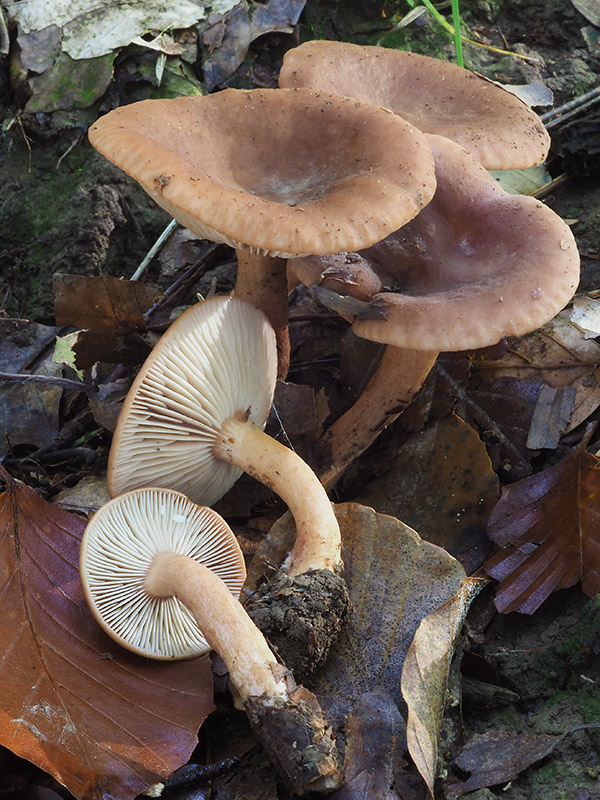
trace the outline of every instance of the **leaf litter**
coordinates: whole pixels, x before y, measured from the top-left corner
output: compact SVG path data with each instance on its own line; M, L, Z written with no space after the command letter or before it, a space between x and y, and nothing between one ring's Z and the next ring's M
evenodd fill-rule
M438 489L437 504L432 507L428 518L426 501L419 511L421 520L414 526L422 533L434 537L439 533L444 544L452 549L471 525L478 528L478 538L472 539L476 559L464 560L468 546L459 550L470 573L475 568L485 546L485 537L481 536L482 521L489 512L497 488L489 464L485 462L483 445L477 434L486 442L493 465L503 480L512 480L535 471L539 450L564 448L564 433L574 431L594 410L596 386L592 351L576 352L571 367L581 369L576 381L573 374L567 374L568 365L562 363L559 368L563 375L560 385L553 385L550 375L554 371L552 362L544 362L546 340L542 340L533 356L519 363L527 372L510 372L514 366L507 361L497 368L499 373L487 372L486 358L469 360L470 373L459 380L434 378L432 384L441 383L433 402L425 408L424 397L420 398L420 420L413 429L422 432L422 444L409 443L406 461L397 467L396 476L409 475L405 488L410 482L411 458L421 457L428 447L432 449L431 465L424 469L425 477L421 476L421 492L427 497L427 490ZM356 681L360 687L345 730L349 786L353 787L348 797L394 796L393 782L398 783L398 771L404 767L397 753L404 740L404 719L398 708L404 708L395 691L390 691L386 682L374 681L375 689L370 692L367 687L372 683L370 674L361 684L358 675ZM310 453L310 437L315 425L315 397L319 398L320 408L329 410L330 403L320 388L308 391L288 390L289 411L284 426L290 428L291 438L304 437L304 447ZM426 684L418 688L417 701L425 704L419 718L425 718L429 712L434 720L427 732L429 743L427 754L421 761L421 771L431 776L435 770L434 743L441 699L444 693L443 683L453 647L446 647L442 656L441 679L433 682L435 698L428 700L428 688ZM434 469L436 459L443 444L450 446L467 468L448 476ZM485 497L485 512L475 507L473 516L460 512L464 505L454 507L448 499L456 485L460 487L468 503L477 503ZM106 339L89 352L86 369L96 369L97 362L108 361L109 346ZM448 511L447 521L452 513L462 516L461 524L437 533L435 520L440 508ZM462 419L454 418L455 425L462 430L461 436L449 431L440 418L430 414L432 410L447 416L449 410L457 411ZM79 507L73 491L74 506L86 511L103 498L103 486L94 486L91 499L84 496ZM310 406L310 417L292 430L293 408L295 403ZM103 407L111 392L107 389L96 404L96 419L115 417L112 412L104 414ZM457 613L446 627L443 635L454 644L454 634L447 633L460 624L462 617ZM583 336L594 345L594 321L582 326ZM582 455L578 468L581 475L597 468ZM563 488L571 478L566 469L551 487ZM471 467L481 481L471 486L463 479ZM392 647L401 651L411 637L407 635L401 645L394 640ZM270 782L264 796L275 797L274 783ZM59 417L46 440L51 442L60 421ZM562 344L557 334L552 331L546 338ZM388 668L397 677L399 659ZM418 746L414 745L411 750L415 761L419 761ZM252 796L263 795L256 785L252 789ZM132 363L143 359L143 354L132 355ZM373 740L381 742L380 750L368 743ZM71 491L67 488L62 498L68 502ZM364 617L374 619L374 612L370 609ZM384 642L389 633L384 630L380 635ZM244 506L244 513L252 511L249 503ZM515 401L519 409L519 414L513 414ZM577 510L578 506L570 500L569 507ZM10 427L16 425L16 416L10 420ZM434 609L431 613L432 622L438 612ZM149 69L154 69L154 61L148 61ZM338 687L329 688L333 697ZM456 602L456 594L450 599L447 603ZM380 555L374 562L378 567L381 559ZM368 641L374 635L369 628ZM64 407L61 412L62 419L67 411ZM553 390L551 395L547 391L548 385ZM337 405L334 397L330 407ZM427 645L427 634L422 637ZM429 521L431 530L425 530ZM169 64L175 57L170 54ZM452 397L448 400L449 386ZM139 46L147 48L148 42ZM428 627L421 622L424 631Z

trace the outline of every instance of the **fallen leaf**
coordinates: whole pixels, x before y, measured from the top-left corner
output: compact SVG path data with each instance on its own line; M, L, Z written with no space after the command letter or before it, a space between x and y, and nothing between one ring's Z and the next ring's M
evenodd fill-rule
M484 381L469 387L457 403L456 410L460 417L476 425L491 457L494 468L502 473L504 477L513 480L524 477L531 473L531 460L536 453L527 448L527 439L535 406L541 385L540 381L531 380L527 381L509 377L502 377L492 381Z
M103 95L111 82L113 74L113 64L116 54L110 54L97 58L75 60L65 53L60 53L52 65L41 74L31 77L29 81L33 94L26 104L25 110L30 113L87 108Z
M396 519L355 503L342 503L335 507L341 531L345 579L350 593L351 609L349 619L325 664L319 671L310 687L317 695L328 718L338 731L343 731L346 718L366 695L373 692L386 692L400 709L404 709L400 688L400 678L406 654L418 626L424 617L456 594L466 576L460 563L441 548L422 540L416 532ZM277 521L259 547L249 570L245 591L250 593L264 572L282 562L293 543L296 529L290 514Z
M526 445L529 449L553 449L558 447L561 438L568 428L572 415L575 403L576 391L574 387L570 386L555 388L543 384L540 389L535 405L527 438Z
M135 37L144 35L148 32L190 27L206 17L209 8L215 13L223 13L235 6L237 0L219 0L215 2L180 0L175 4L166 4L160 0L130 0L116 4L108 0L53 0L52 4L44 0L29 0L25 3L11 3L9 7L10 18L18 21L20 31L27 33L42 30L49 26L58 26L62 31L62 49L74 59L94 58L105 55L118 48L127 46Z
M105 275L94 277L56 273L53 279L53 285L55 296L55 315L58 325L65 325L113 336L122 336L135 331L146 330L144 314L163 296L161 292L139 281L127 281Z
M590 22L596 27L600 27L600 0L571 0L574 7Z
M292 33L307 0L268 0L263 4L241 0L222 20L211 18L210 23L217 28L218 39L215 39L215 31L209 28L205 33L205 44L213 43L212 52L203 64L206 91L211 91L235 72L243 61L252 41L264 34L270 32Z
M406 727L397 705L388 693L384 691L368 692L358 700L346 721L346 746L344 770L344 779L347 784L362 776L359 783L354 784L351 792L342 790L335 796L336 800L346 797L351 798L366 797L370 800L387 799L399 766L400 754L406 749ZM368 787L368 794L364 795L365 776L369 776ZM362 787L361 792L357 793L358 786Z
M538 330L523 337L509 340L506 354L499 360L490 359L478 361L475 366L485 374L495 378L508 377L529 381L533 379L545 382L552 388L574 387L573 408L564 432L569 432L586 420L600 405L600 343L589 336L587 328L581 327L587 319L592 328L595 324L594 312L583 298L574 308L561 312L552 320Z
M560 735L539 734L535 735L517 734L504 731L491 731L473 736L457 755L455 762L459 769L472 774L464 783L453 786L453 796L457 797L480 788L507 783L517 778L519 774L533 764L549 755L569 734L582 729L597 729L600 725L590 724L576 727Z
M401 446L391 448L391 455L383 454L383 467L374 481L367 485L355 499L361 503L372 506L380 513L391 514L418 531L422 537L444 548L461 562L467 573L471 573L480 567L489 551L490 545L486 530L488 518L499 497L498 479L493 470L483 442L472 427L456 416L448 416L427 425L424 430L411 435Z
M538 166L527 169L504 170L496 171L490 171L490 174L505 191L512 194L525 195L533 194L543 186L551 181L551 177L543 166ZM550 100L550 106L553 100Z
M438 745L445 706L450 666L458 637L471 602L487 581L471 578L463 581L456 595L430 613L421 621L406 656L401 679L402 694L408 706L407 741L410 754L433 797L438 761Z
M4 456L13 447L20 444L30 444L40 448L53 442L58 432L58 417L59 403L63 390L60 386L33 382L17 383L0 380L0 429L3 433L0 439L0 456ZM2 342L0 353L0 372L11 374L29 373L58 378L62 376L62 366L51 361L57 328L37 324L26 320L0 319L0 335Z
M183 663L150 662L120 649L96 624L84 600L79 578L78 552L85 521L48 504L27 487L18 484L2 472L8 490L0 496L0 562L3 610L0 620L0 744L31 761L65 785L77 799L132 798L187 761L197 742L197 730L213 708L211 672L208 657Z
M537 474L505 488L500 499L489 520L488 535L502 549L485 563L484 568L488 574L500 581L495 600L496 607L502 614L514 611L532 614L553 591L571 586L581 580L583 592L592 597L600 590L600 471L597 458L581 446L563 461Z

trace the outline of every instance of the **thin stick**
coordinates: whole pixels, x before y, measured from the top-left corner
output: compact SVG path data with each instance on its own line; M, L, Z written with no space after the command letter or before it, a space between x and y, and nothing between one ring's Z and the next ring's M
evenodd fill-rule
M176 220L173 219L163 231L150 249L140 264L131 277L130 280L139 280L142 276L151 260L161 248L170 236L178 224Z

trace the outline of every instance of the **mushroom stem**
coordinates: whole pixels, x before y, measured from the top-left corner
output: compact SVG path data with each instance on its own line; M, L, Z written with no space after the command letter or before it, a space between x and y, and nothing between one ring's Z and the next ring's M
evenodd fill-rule
M339 526L324 488L311 468L293 451L269 436L243 415L236 414L225 421L221 428L220 435L213 447L213 452L216 457L234 464L276 492L288 506L295 520L297 532L296 541L285 564L287 573L292 577L315 570L326 569L334 572L341 567L341 540Z
M436 360L438 352L414 350L387 345L377 368L366 387L353 406L349 409L326 430L322 437L330 452L330 462L319 476L325 489L331 488L340 477L344 470L372 444L384 428L390 425L404 410L418 392Z
M278 365L277 377L281 380L285 379L289 368L290 358L290 347L288 325L288 299L286 265L285 259L268 255L258 254L247 249L237 249L238 270L234 293L236 297L249 303L262 310L267 317L276 334Z
M221 579L201 563L189 557L175 553L163 552L155 556L145 578L144 587L152 597L163 598L176 596L191 612L210 646L222 657L228 669L231 680L245 704L250 697L276 697L285 700L289 699L285 670L278 664L263 635Z

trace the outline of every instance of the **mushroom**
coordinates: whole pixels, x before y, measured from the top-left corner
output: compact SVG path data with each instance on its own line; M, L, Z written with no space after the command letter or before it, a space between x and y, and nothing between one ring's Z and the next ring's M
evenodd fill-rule
M342 576L341 543L338 523L325 490L311 469L296 453L263 432L272 400L276 377L276 348L274 332L264 314L250 304L233 297L218 296L202 302L185 311L159 341L138 374L128 394L118 420L109 457L108 487L111 498L139 487L157 486L182 491L194 502L210 506L223 496L244 470L270 488L284 500L295 519L297 539L280 572L273 577L281 591L270 593L271 582L264 587L261 604L267 603L273 620L277 620L276 603L291 604L300 626L286 630L278 644L289 667L307 672L323 659L344 622L349 598ZM306 623L319 613L328 619L328 626L322 626L320 639ZM286 648L286 643L300 648L296 658Z
M331 253L370 246L415 216L431 197L435 188L432 156L419 130L386 111L341 97L307 89L227 90L206 96L140 101L114 110L97 121L89 130L90 141L101 153L138 181L156 202L183 225L202 237L231 245L237 250L238 268L235 295L262 308L276 331L280 358L280 375L285 375L289 358L285 259L301 255Z
M539 117L515 95L483 77L449 62L405 51L325 40L306 42L285 54L278 84L286 88L309 87L319 91L337 92L365 103L373 103L393 111L425 133L442 135L462 145L488 169L498 170L530 167L543 162L550 146L550 138Z
M339 255L325 259L309 258L290 262L291 269L307 285L318 284L348 296L332 304L352 321L352 330L360 337L387 345L380 362L361 397L322 435L331 455L320 478L329 488L346 468L408 404L422 384L440 351L459 351L490 346L508 335L518 336L534 330L552 318L569 301L578 283L579 259L575 240L565 221L535 198L507 194L471 155L459 145L443 137L427 135L436 163L437 189L433 200L415 219L378 244L359 253Z
M194 657L214 648L224 660L232 682L254 728L291 791L300 794L309 791L328 791L340 785L335 744L315 696L300 686L296 686L287 669L278 663L262 634L237 600L245 572L240 548L225 521L212 509L199 507L180 493L154 487L125 493L104 505L87 525L81 544L80 573L85 596L94 616L107 633L124 647L146 657L166 660Z

